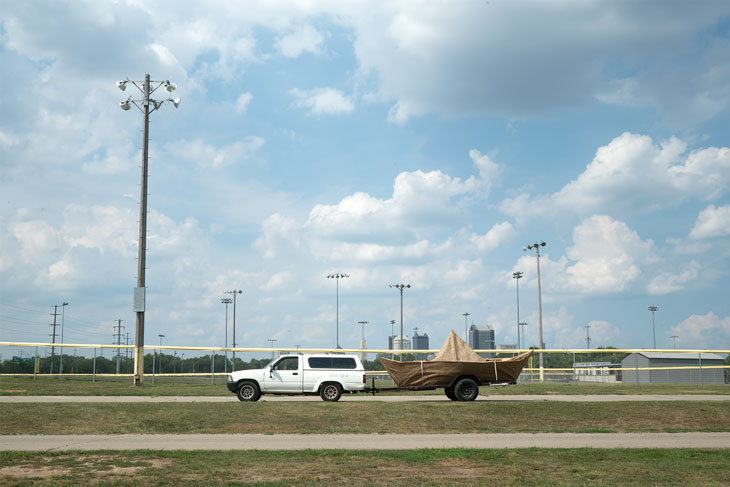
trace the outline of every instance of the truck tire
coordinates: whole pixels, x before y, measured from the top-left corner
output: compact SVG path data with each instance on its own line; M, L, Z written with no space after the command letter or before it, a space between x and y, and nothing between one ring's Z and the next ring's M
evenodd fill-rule
M323 384L320 388L320 397L325 401L329 401L334 402L339 400L342 394L342 388L340 384L332 382Z
M260 389L256 383L252 381L242 381L238 387L237 392L237 396L240 401L252 401L250 402L258 401L261 395Z
M469 378L463 378L457 382L454 388L454 393L456 397L459 401L474 401L478 395L479 391L477 383L473 380Z
M454 389L450 387L446 387L445 390L445 394L450 400L454 401L458 400L456 396L455 397Z

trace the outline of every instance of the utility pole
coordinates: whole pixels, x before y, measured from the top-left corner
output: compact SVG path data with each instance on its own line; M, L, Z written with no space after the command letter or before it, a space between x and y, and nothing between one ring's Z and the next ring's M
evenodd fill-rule
M125 362L124 366L125 368L125 372L128 368L129 350L128 348L126 349L125 350ZM126 332L126 344L128 347L129 343L129 332Z
M180 98L161 100L156 100L149 97L163 85L168 93L172 93L176 89L176 85L168 80L162 81L152 81L147 73L143 81L123 80L115 83L120 90L125 91L128 83L134 85L142 94L142 100L133 100L131 96L125 101L120 102L120 107L127 112L133 103L143 114L143 132L142 155L140 208L137 286L134 290L134 310L136 314L134 369L134 387L143 387L144 371L144 350L145 282L147 231L147 192L148 172L149 114L161 107L166 102L172 102L176 109L180 102ZM151 84L157 85L151 88Z
M58 314L57 309L58 305L54 305L53 322L50 326L53 326L53 331L51 335L52 339L52 344L56 345L55 344L55 339L57 335L56 333L57 319ZM53 372L53 366L55 351L55 346L52 346L51 356L50 369L50 374L54 373Z
M274 354L273 345L277 340L272 338L267 340L270 342L271 342L272 354L272 359L274 358Z
M64 301L61 306L62 308L61 339L61 344L65 343L64 342L64 334L65 312L65 308L69 303ZM59 372L61 374L63 374L63 363L64 351L63 346L60 351Z
M585 326L586 330L586 339L585 339L587 343L587 349L590 349L590 343L591 339L589 333L590 325L587 325Z
M125 327L120 324L125 320L117 319L117 325L112 327L116 329L116 333L113 335L116 339L116 344L121 346L121 338L122 334L120 329ZM116 375L120 375L120 348L117 348L116 367Z

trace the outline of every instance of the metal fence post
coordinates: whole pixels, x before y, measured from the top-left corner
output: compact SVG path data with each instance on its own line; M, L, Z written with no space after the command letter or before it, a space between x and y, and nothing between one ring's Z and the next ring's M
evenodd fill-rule
M704 385L703 377L702 366L701 351L699 354L698 352L699 366L699 372L701 385Z
M94 351L93 368L92 382L95 382L96 376L96 347L94 347Z

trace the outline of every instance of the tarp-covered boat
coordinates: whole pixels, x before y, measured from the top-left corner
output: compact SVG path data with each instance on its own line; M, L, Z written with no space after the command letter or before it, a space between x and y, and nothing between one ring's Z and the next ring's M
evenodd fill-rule
M454 383L455 378L462 376L473 376L479 384L506 383L512 383L516 381L533 351L526 352L512 357L491 359L481 357L452 330L449 336L434 359L429 361L413 361L403 362L380 357L379 359L395 382L400 387L440 386L447 387Z

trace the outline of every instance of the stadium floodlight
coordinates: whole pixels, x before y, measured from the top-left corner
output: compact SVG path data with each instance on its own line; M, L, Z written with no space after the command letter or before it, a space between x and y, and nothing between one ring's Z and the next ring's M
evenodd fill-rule
M409 288L412 286L409 284L404 284L393 284L388 286L391 288L399 289L400 293L400 324L399 349L403 351L403 292L404 288Z
M125 91L128 83L132 83L140 92L143 98L135 100L131 97L120 103L120 108L128 112L132 103L143 113L142 176L140 206L138 257L138 271L137 286L134 291L134 310L136 314L135 343L134 370L134 387L142 387L144 379L144 333L145 299L145 282L147 235L147 190L148 168L149 122L149 114L162 106L167 100L159 101L149 98L155 91L164 85L168 89L172 84L168 81L152 81L149 74L146 74L144 80L138 81L127 79L115 83L121 91ZM179 104L179 98L175 105ZM153 108L149 109L151 103Z
M336 348L340 350L339 339L339 278L346 278L351 277L347 274L343 273L335 273L333 274L329 274L325 277L332 278L336 279Z
M523 247L523 252L534 248L536 252L537 268L538 299L538 309L539 331L539 348L540 350L544 349L543 333L542 326L542 317L541 294L540 258L539 247L543 247L546 246L546 242L542 241L540 243L536 243ZM543 363L544 361L542 352L539 353L540 377L540 382L544 382L544 374Z

